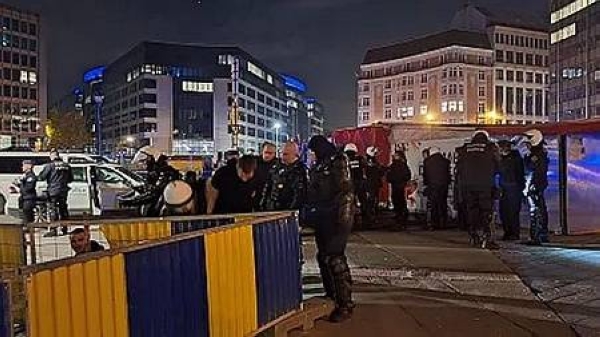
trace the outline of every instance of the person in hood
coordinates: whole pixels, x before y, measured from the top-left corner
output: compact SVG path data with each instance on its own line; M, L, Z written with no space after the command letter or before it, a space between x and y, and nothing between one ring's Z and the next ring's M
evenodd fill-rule
M530 240L529 244L536 245L540 245L549 241L548 234L548 212L544 193L548 186L548 178L547 178L549 162L548 153L545 147L545 142L543 134L538 130L533 129L525 133L527 140L525 143L530 152L525 157L525 167L527 175L526 180L526 188L525 190L530 209Z
M500 204L500 216L504 232L503 240L519 240L521 231L520 220L521 207L523 200L523 192L525 188L525 175L523 159L510 140L499 141L500 154L499 177L499 186L501 191Z
M335 146L322 136L315 136L309 141L308 148L314 153L316 161L310 172L310 177L307 192L307 204L306 221L315 225L315 236L317 247L317 259L321 273L326 296L334 300L336 307L329 319L333 322L341 322L351 317L354 307L351 290L352 279L345 252L349 235L353 225L355 208L353 186L347 157L336 150Z
M432 148L429 152L429 156L424 160L423 167L423 171L424 184L426 188L426 194L429 199L431 216L431 225L433 229L445 229L448 225L448 192L451 181L450 162L447 158L443 156L438 148Z
M404 151L396 151L394 154L392 163L389 168L387 174L387 180L391 186L391 193L392 201L397 220L401 228L405 227L409 213L407 203L406 195L405 191L408 183L411 179L412 173L407 163L407 160Z

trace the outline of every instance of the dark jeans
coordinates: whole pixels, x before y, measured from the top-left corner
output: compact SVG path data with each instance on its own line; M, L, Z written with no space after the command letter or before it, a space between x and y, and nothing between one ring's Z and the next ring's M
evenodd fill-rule
M519 186L504 186L502 189L503 192L500 201L500 217L503 227L505 237L519 238L520 234L520 215L523 198L523 188Z
M22 203L23 221L28 224L28 223L32 223L35 221L34 212L36 205L36 201L34 200L23 200Z
M430 203L431 218L432 224L434 228L446 228L448 223L448 208L447 204L448 194L448 186L428 186L428 195Z
M50 216L50 221L67 220L69 217L67 199L68 195L66 194L61 195L49 196L48 203L48 209Z
M537 191L535 192L530 192L527 197L530 208L531 224L530 228L530 232L531 240L535 242L540 243L548 242L548 214L547 207L544 195L544 191Z
M407 202L405 194L405 190L406 184L402 184L398 185L392 185L392 201L397 218L401 221L406 221L408 217L408 209Z
M467 189L465 197L466 197L467 213L468 222L470 235L475 238L491 239L491 224L493 209L493 201L491 188L487 190L479 189Z

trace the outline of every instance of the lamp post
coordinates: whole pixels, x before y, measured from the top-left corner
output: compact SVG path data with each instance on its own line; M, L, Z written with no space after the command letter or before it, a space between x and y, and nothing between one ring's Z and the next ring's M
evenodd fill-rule
M279 122L276 122L273 127L275 129L276 139L276 146L278 150L279 148L279 131L282 126Z

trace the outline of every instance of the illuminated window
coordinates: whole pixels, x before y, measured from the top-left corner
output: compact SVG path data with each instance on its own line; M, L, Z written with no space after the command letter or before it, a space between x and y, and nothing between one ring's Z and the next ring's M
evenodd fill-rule
M551 23L553 24L558 22L580 11L581 11L595 3L598 0L576 0L564 6L555 12L551 13Z
M426 105L422 105L421 107L420 105L420 114L422 115L426 115L428 112L428 107Z
M183 81L182 84L182 90L186 92L213 92L213 84L211 83L207 83L188 81Z
M442 102L441 107L441 111L443 112L447 112L448 110L448 102Z
M576 24L574 23L561 29L551 34L551 44L554 44L567 39L576 35Z
M450 101L448 105L448 111L453 112L457 111L457 102L455 101Z
M464 102L462 101L458 101L458 111L460 112L464 112Z
M29 71L29 82L31 85L35 85L37 82L37 76L36 72L31 71L30 73Z
M247 62L248 71L253 74L262 79L265 79L265 72L260 68L254 64L250 62Z
M23 83L28 83L29 81L29 73L26 71L21 71L20 74L20 82Z

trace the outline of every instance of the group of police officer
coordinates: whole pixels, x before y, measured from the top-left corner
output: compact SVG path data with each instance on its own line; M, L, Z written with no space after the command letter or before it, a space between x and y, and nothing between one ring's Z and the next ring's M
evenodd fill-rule
M47 181L46 199L48 215L48 219L52 221L65 220L69 217L67 198L70 189L69 185L73 180L73 173L69 164L64 162L60 157L58 151L53 149L50 153L50 163L46 164L41 172L37 177L33 171L34 162L30 160L26 160L22 162L23 176L14 184L19 188L20 194L19 201L19 205L22 210L25 223L30 223L34 221L36 204L40 198L37 193L36 189L38 181ZM45 236L55 236L58 234L57 229L53 226ZM62 234L67 235L67 227L62 227Z
M504 229L504 240L518 240L520 236L520 212L524 196L526 197L530 208L531 226L529 244L538 245L548 242L548 217L544 193L548 186L547 174L549 161L543 134L537 129L526 131L523 139L505 140L495 144L486 131L476 131L470 142L457 149L456 177L459 217L465 218L472 244L484 248L497 248L492 231L494 224L494 199L500 198L500 216ZM520 144L524 144L524 158L517 148ZM499 177L497 185L495 177Z

